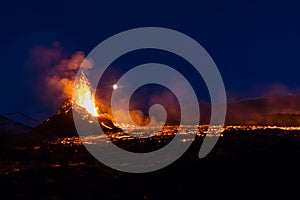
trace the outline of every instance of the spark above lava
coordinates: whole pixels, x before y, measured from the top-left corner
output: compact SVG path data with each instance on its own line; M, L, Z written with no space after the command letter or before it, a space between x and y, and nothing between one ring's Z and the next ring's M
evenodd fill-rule
M113 87L114 90L118 89L118 85L116 84L114 84Z

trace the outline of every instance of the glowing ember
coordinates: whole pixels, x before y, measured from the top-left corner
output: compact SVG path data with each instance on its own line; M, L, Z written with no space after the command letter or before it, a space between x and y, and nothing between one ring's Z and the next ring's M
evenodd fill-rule
M118 85L116 84L115 85L114 83L113 88L115 91L118 87Z
M77 84L74 86L75 88L73 95L73 103L78 106L83 108L90 114L95 117L99 116L98 112L99 110L97 106L95 104L95 98L92 92L92 89L90 84L85 74L82 72L78 81L77 80Z

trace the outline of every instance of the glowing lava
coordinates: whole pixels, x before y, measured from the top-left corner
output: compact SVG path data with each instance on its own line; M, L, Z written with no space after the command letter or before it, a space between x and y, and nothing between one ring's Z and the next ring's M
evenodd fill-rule
M73 102L75 105L85 109L88 113L95 117L99 116L99 112L98 114L99 109L96 105L95 102L95 98L92 92L92 88L86 76L82 71L79 78L79 79L74 86L73 97Z

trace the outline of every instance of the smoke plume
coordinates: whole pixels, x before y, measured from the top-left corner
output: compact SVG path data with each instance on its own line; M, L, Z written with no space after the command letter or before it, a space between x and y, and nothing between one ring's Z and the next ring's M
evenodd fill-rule
M44 46L38 46L30 50L30 55L29 64L33 73L33 77L38 77L34 84L34 88L39 97L44 103L48 107L53 109L57 109L62 103L66 99L71 98L74 79L78 70L85 58L85 54L81 51L76 51L73 55L69 56L63 51L63 47L58 42L54 42L50 47ZM92 63L87 63L83 66L88 69L92 67Z

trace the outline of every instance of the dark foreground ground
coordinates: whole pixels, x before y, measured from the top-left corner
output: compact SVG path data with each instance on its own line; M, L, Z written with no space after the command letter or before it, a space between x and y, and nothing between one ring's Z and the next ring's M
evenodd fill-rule
M29 136L23 137L19 136L9 137L2 136L1 140L0 153L1 162L0 167L0 179L1 199L40 199L215 199L219 198L224 199L298 199L300 184L300 132L296 131L268 130L240 131L224 131L224 136L219 141L211 153L203 159L198 159L197 155L202 139L198 137L186 153L178 160L166 168L154 172L143 174L132 174L116 171L103 165L96 160L86 151L82 145L71 142L66 144L37 140Z

